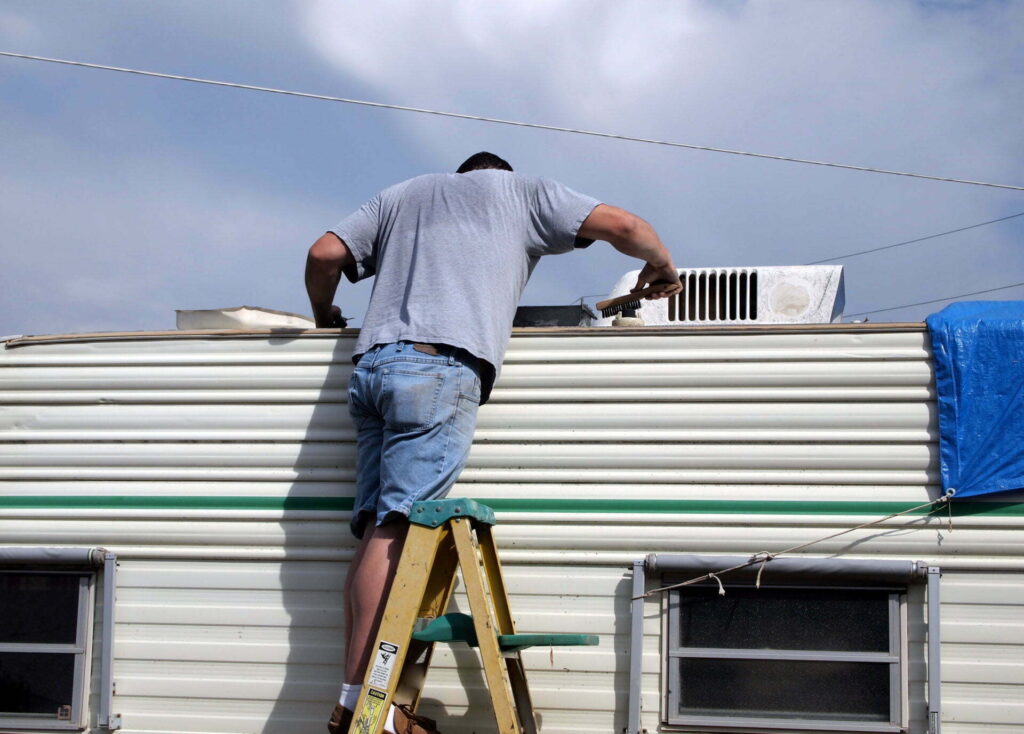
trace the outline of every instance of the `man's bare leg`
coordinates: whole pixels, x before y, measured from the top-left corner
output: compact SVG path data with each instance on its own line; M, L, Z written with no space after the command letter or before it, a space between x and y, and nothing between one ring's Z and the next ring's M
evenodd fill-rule
M383 613L386 599L395 575L408 529L408 522L403 519L368 529L361 542L349 571L345 587L347 617L346 622L346 652L345 681L350 684L362 685L372 648Z
M367 546L372 533L368 531L359 542L354 556L347 571L343 592L344 632L344 644L346 668L348 655L352 648L353 631L352 594L353 581L358 573ZM344 682L349 683L346 675Z

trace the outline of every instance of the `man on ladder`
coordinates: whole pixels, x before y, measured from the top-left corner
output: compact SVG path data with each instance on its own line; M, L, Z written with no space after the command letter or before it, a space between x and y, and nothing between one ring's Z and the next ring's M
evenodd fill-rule
M665 298L682 290L672 257L650 225L627 211L603 204L553 181L514 174L509 163L487 152L467 158L456 173L419 176L385 189L317 240L308 252L305 282L318 328L340 325L340 312L332 303L342 272L352 283L374 275L376 280L355 350L356 366L349 385L349 407L357 432L357 490L351 527L360 542L346 579L346 646L345 683L328 728L333 733L348 733L386 599L408 530L408 515L413 502L444 498L462 470L472 442L478 405L485 403L499 371L521 293L540 256L586 247L597 239L609 241L618 251L645 261L636 288L667 281L672 287L650 297ZM401 712L383 730L402 734L415 729L409 712Z

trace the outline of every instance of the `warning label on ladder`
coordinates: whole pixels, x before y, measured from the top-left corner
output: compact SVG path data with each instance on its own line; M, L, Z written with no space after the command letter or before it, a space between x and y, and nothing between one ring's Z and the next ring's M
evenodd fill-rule
M386 689L389 688L390 681L394 668L399 646L388 642L380 641L367 681L368 685Z
M370 734L376 731L385 710L385 703L387 699L387 693L368 687L363 706L355 723L355 730L361 734Z

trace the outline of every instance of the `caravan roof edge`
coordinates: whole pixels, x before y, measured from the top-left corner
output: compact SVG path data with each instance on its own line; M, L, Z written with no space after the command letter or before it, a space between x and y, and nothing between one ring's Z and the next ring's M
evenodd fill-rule
M45 344L92 342L127 341L177 340L220 338L228 339L236 338L297 337L311 337L318 338L344 336L353 336L359 332L355 329L309 329L287 328L270 328L264 329L229 330L225 329L195 330L186 331L178 330L154 331L77 333L67 334L20 336L11 338L3 343L8 348Z
M829 324L794 324L671 326L617 327L518 327L513 329L513 335L607 335L706 334L814 333L827 333L857 331L874 332L918 332L927 330L924 322L878 322L874 323ZM236 339L278 337L326 338L358 335L358 329L316 329L273 328L237 330L218 329L183 331L177 330L121 332L104 332L10 337L2 343L7 349L45 344L94 342L207 339Z

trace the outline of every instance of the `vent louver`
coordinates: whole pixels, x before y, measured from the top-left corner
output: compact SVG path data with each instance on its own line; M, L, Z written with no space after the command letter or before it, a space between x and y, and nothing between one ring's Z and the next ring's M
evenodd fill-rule
M757 319L758 283L757 271L745 269L722 269L697 272L680 272L684 291L668 300L668 321L673 322L700 321L752 321Z

